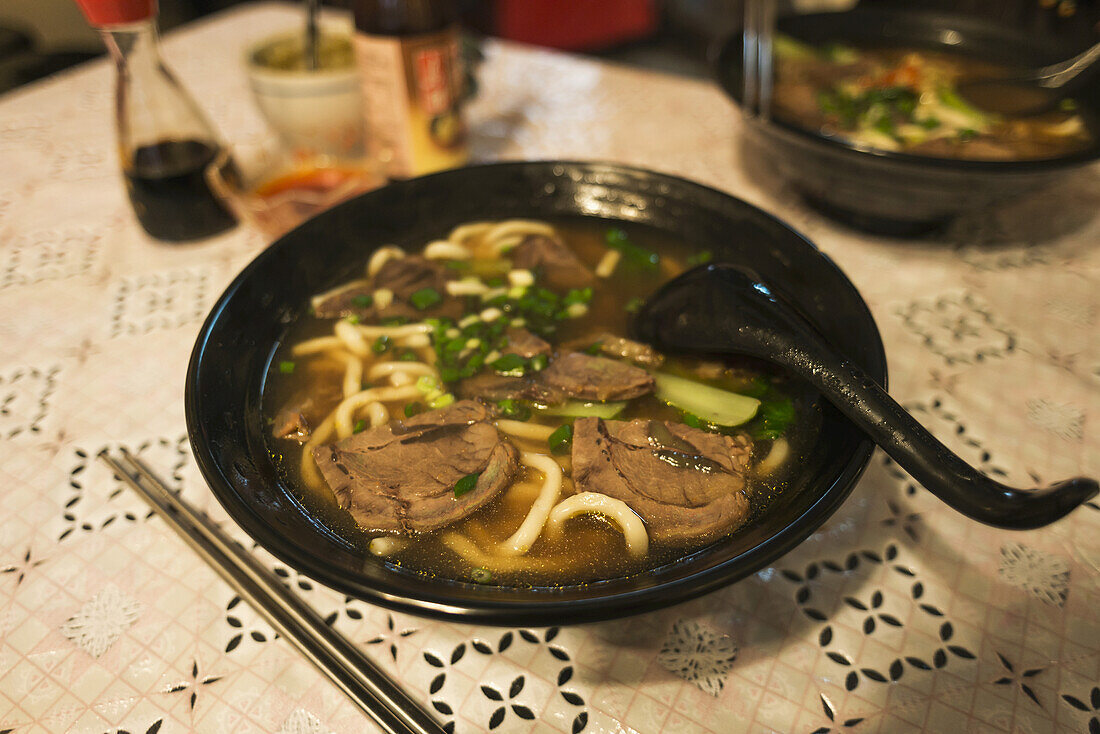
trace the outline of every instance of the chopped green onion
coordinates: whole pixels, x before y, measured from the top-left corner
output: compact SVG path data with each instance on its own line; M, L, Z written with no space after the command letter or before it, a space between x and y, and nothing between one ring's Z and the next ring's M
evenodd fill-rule
M442 301L442 296L433 288L427 287L419 290L411 294L409 299L413 306L419 310L424 310L438 304Z
M629 313L636 313L641 310L645 303L644 299L640 297L633 297L625 304L624 309Z
M919 121L919 125L925 129L930 130L934 129L938 127L943 123L937 118L933 117L929 117Z
M531 416L532 412L528 406L514 399L506 398L497 402L498 406L505 417L515 420L524 421L528 420Z
M440 378L443 383L452 383L457 381L460 377L460 372L457 368L451 367L442 367L440 370Z
M570 424L563 424L549 435L548 441L549 447L552 453L559 454L564 453L570 449L573 435L573 426Z
M602 342L598 341L585 348L583 351L588 354L594 356L599 355L602 351Z
M686 260L686 264L689 266L695 266L709 263L713 258L712 252L708 250L704 250L690 255Z
M413 350L407 350L402 352L397 356L397 360L402 361L411 362L418 361L419 357Z
M346 317L346 321L354 325L360 322L359 316L355 314L352 314Z
M1058 107L1060 111L1069 112L1076 111L1078 106L1076 101L1072 98L1066 97L1059 101Z
M623 230L615 228L608 231L605 236L605 242L609 248L620 251L627 260L648 270L655 270L659 262L659 256L654 252L641 247L631 242L627 234Z
M512 354L506 354L491 363L490 367L498 373L510 376L522 376L526 365L526 360L522 357L514 353Z
M430 375L423 375L418 378L416 385L417 389L422 393L428 393L439 388L439 386L435 378Z
M412 402L405 405L404 410L404 414L407 418L412 417L424 411L424 406L418 402Z
M372 306L373 302L373 298L369 295L364 294L362 295L358 295L352 298L351 301L354 306L360 308L368 308Z
M366 420L360 418L354 425L353 429L353 433L357 433L361 432L366 429L367 425Z
M958 133L958 137L960 141L967 141L972 139L978 135L977 131L972 128L963 128Z
M537 354L529 360L529 366L532 371L541 371L548 366L548 357L543 354Z
M290 374L294 372L296 366L295 362L291 361L281 361L279 364L279 371L284 374Z
M372 351L377 354L381 354L385 352L390 348L391 342L391 338L383 334L376 339L372 346Z
M465 476L458 480L454 487L454 496L458 498L471 491L475 488L481 473L474 473Z
M455 399L453 393L444 393L430 400L430 407L434 409L439 409L452 404Z
M571 289L562 300L562 304L566 306L579 303L586 304L590 302L593 295L593 290L590 286L582 289Z
M387 326L400 326L408 323L409 319L404 316L393 316L383 320L380 325Z
M480 567L472 569L471 574L471 578L475 583L484 584L490 583L493 577L491 572L487 569Z

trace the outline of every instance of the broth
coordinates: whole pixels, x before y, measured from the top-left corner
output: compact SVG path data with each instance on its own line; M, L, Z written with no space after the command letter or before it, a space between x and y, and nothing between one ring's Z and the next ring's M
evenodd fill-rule
M1040 114L1024 115L995 114L983 111L957 93L960 81L1011 77L1012 69L955 54L911 48L854 47L835 43L812 47L780 34L775 43L776 69L773 99L776 116L799 126L870 148L941 158L989 160L1051 159L1084 150L1093 144L1093 134L1072 99L1062 100L1060 108ZM1009 109L1004 103L1023 101L1020 90L999 90L992 86L979 89L987 94L1012 94L995 107Z
M534 268L536 283L527 286L505 257L462 260L439 259L461 276L448 283L477 281L506 293L461 296L463 314L429 322L429 330L414 331L426 320L410 318L389 327L368 325L371 319L304 317L291 326L273 358L262 407L275 433L269 431L271 451L288 485L325 525L366 554L410 572L449 579L514 586L550 586L580 584L621 577L674 562L744 527L785 487L801 453L813 443L816 426L815 395L764 366L750 361L722 363L667 357L642 369L629 359L616 360L634 377L657 374L661 384L716 387L718 396L749 393L762 399L756 413L737 425L719 426L677 407L660 388L622 400L559 399L561 395L481 400L489 407L502 444L513 446L519 457L514 479L477 509L436 529L402 532L360 526L365 514L341 488L342 502L331 489L332 466L324 477L310 458L315 447L333 444L332 436L314 440L337 423L337 406L365 385L392 391L379 398L389 416L372 416L373 406L354 412L351 436L335 442L337 447L368 441L448 441L447 431L472 431L484 422L478 417L420 431L414 424L466 404L463 392L474 378L492 376L509 366L490 352L477 369L450 354L479 353L462 331L487 335L486 327L511 317L509 345L515 342L517 295L536 291L546 272ZM553 454L545 434L571 425L576 440L582 423L610 432L647 425L651 453L678 470L726 475L737 459L700 450L698 430L743 451L747 513L729 526L693 538L661 537L647 520L648 551L633 555L620 523L604 512L583 513L538 533L527 549L507 551L508 541L526 522L548 480L531 455L551 456L562 469L562 484L554 505L580 492L572 478L577 447ZM632 310L659 284L708 257L647 228L569 220L553 223L554 239L566 244L582 263L598 271L613 251L620 260L608 277L594 276L590 289L560 289L557 320L539 323L537 309L529 309L523 327L542 331L553 350L548 360L528 359L523 380L540 386L569 355L606 350L611 338L593 341L595 334L628 335ZM334 325L343 322L370 336L389 328L389 338L371 337L368 355L352 358L344 346L335 346ZM369 376L404 362L423 372L412 385L396 386ZM310 425L287 432L286 405L300 405L303 394L312 400ZM379 308L379 282L362 286L357 308ZM473 480L478 491L460 495L461 477L444 511L481 491L485 467ZM616 411L612 420L553 415L562 406L582 413ZM427 315L447 307L424 294L420 301ZM585 476L586 492L600 479L598 466ZM341 292L317 303L326 314L333 299L346 296ZM349 361L362 365L362 377L349 373ZM535 439L514 435L517 430L543 433ZM401 389L415 397L386 397ZM407 461L410 473L419 471L418 461ZM493 308L505 313L488 322Z

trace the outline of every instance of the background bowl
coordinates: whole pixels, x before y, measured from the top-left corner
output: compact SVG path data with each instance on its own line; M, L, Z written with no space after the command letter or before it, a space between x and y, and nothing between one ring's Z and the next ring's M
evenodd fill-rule
M1075 96L1096 140L1088 150L1055 159L1008 161L950 160L861 148L778 119L746 121L745 147L760 155L764 163L787 179L812 205L858 228L884 234L907 235L924 232L963 212L1000 203L1048 185L1100 157L1100 83ZM932 9L860 6L848 12L795 15L779 20L778 30L811 44L837 41L880 46L902 46L954 52L994 63L1041 66L1071 57L1077 50L1060 37L1038 34L997 22L990 17L966 16ZM736 34L717 45L712 59L719 84L737 102L742 92L742 38Z
M363 556L311 515L281 476L268 450L260 404L270 360L287 327L308 308L310 296L346 280L360 270L374 249L388 242L411 249L445 235L454 225L474 220L513 218L583 218L645 225L714 253L716 260L742 263L789 297L839 350L885 385L885 356L875 323L857 291L833 263L798 234L769 215L722 192L667 175L609 164L536 162L472 167L396 183L343 203L288 233L255 259L221 296L201 330L187 374L186 415L192 448L205 479L228 512L254 540L289 566L346 594L402 611L481 623L535 625L588 621L645 612L717 589L762 568L804 539L840 505L865 467L874 446L827 404L820 406L820 437L808 452L792 485L760 518L734 535L669 565L632 577L570 587L513 589L426 578Z

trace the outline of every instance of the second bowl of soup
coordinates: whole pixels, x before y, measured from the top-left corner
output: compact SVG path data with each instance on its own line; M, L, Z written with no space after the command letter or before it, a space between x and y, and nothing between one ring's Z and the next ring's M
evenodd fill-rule
M1008 75L1022 66L1039 66L1071 57L1073 46L1056 37L1039 36L982 18L915 9L859 7L849 12L793 16L780 21L774 48L775 83L770 117L746 120L745 153L749 164L775 169L815 206L858 228L889 234L916 234L934 227L959 214L997 204L1047 186L1100 157L1100 91L1095 84L1041 114L1008 115L985 112L959 92L967 80ZM717 46L714 61L718 81L735 101L741 97L741 39L738 35Z

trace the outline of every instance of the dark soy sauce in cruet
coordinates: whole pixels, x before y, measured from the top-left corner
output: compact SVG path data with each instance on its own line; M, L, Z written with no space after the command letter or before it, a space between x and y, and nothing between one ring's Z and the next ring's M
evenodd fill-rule
M207 169L214 165L231 166L228 158L221 156L221 150L212 143L195 140L169 140L136 148L123 169L129 196L140 224L152 237L169 241L182 241L212 236L233 227L237 221L212 191L207 181Z

